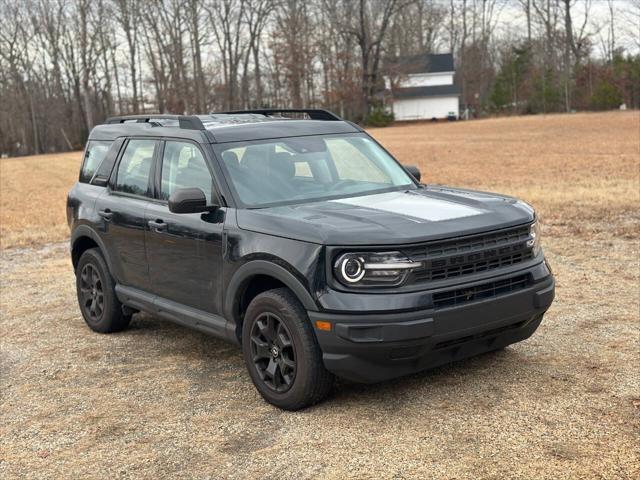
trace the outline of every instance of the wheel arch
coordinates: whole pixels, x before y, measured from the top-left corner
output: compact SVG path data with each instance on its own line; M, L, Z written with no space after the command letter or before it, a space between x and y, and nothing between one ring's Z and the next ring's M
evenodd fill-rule
M317 305L309 292L293 274L281 266L266 260L255 260L245 264L236 271L227 287L224 304L224 313L228 321L234 322L235 326L236 336L239 340L241 336L242 318L243 310L248 304L250 300L260 293L273 288L288 287L306 310L317 311ZM251 295L248 299L246 296L248 291Z
M71 238L71 254L73 267L75 272L78 262L83 252L90 248L98 248L103 256L111 273L113 274L113 270L110 256L103 241L97 233L90 227L86 225L79 225L73 232Z

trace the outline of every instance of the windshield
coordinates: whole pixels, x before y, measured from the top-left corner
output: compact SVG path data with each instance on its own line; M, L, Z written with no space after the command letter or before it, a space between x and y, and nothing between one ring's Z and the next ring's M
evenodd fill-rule
M247 207L262 207L276 204L297 203L381 192L405 188L415 188L415 182L394 159L372 140L363 134L295 137L247 142L237 142L217 145L218 151L239 201Z

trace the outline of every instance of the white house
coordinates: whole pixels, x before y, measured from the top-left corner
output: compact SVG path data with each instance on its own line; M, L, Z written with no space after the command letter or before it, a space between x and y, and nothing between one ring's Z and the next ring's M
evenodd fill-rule
M390 67L391 74L385 77L385 86L391 100L394 117L396 121L428 119L458 118L460 90L454 83L454 64L452 54L422 54L409 57L401 58Z

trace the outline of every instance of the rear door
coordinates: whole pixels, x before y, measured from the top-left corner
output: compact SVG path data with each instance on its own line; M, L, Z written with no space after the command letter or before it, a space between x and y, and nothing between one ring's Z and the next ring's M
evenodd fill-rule
M119 283L149 292L149 275L145 247L145 231L146 225L145 212L153 192L151 175L154 159L157 153L159 141L151 139L139 139L133 138L128 140L122 151L116 167L112 173L109 186L98 199L96 204L102 223L101 235L111 255L113 266L113 273Z
M145 213L148 227L146 234L146 247L152 292L165 299L212 314L220 314L221 293L222 243L225 209L221 208L209 213L177 214L169 212L168 197L179 188L198 187L206 194L208 204L220 204L214 183L212 172L205 154L197 144L185 141L167 140L157 163L155 201L150 204Z

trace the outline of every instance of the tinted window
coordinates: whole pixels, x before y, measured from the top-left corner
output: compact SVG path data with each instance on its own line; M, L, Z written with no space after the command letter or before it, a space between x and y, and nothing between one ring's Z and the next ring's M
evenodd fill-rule
M89 183L103 161L110 147L112 142L108 141L89 141L86 148L83 163L81 170L79 181L85 183Z
M211 204L213 193L213 184L211 175L204 158L199 148L192 144L185 142L167 141L165 145L162 167L161 198L167 200L176 189L195 187L199 188L204 192L207 199L207 203Z
M153 160L154 150L156 143L154 140L134 140L129 141L123 154L119 164L116 179L116 190L133 194L149 196L149 176Z
M414 182L397 162L370 138L362 134L349 135L325 135L294 137L271 140L225 144L216 147L240 203L252 207L258 207L283 203L296 203L378 193L399 189L416 189Z

